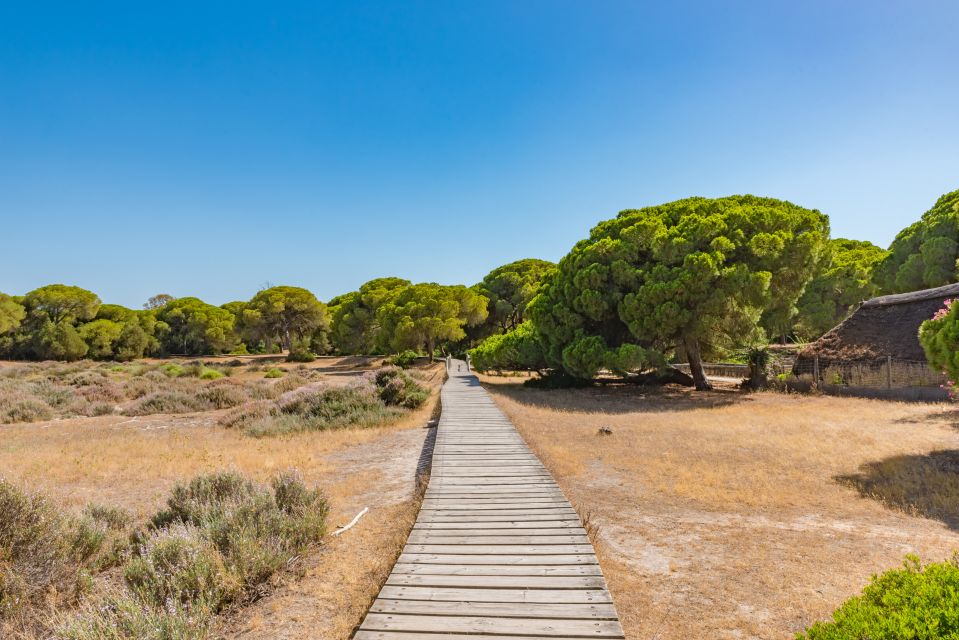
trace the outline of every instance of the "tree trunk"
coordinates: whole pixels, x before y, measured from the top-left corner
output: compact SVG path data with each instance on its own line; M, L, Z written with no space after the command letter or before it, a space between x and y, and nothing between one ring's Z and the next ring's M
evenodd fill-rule
M430 363L434 362L434 345L432 341L428 339L427 344L427 348L429 356L429 361Z
M684 338L684 345L689 363L690 367L690 371L694 381L695 388L700 391L711 390L712 386L709 382L704 371L698 339L694 338Z

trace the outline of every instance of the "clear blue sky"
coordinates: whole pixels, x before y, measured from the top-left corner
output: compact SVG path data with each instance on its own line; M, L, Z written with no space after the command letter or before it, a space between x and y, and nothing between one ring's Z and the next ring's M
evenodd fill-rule
M783 198L829 213L834 235L867 239L885 246L944 192L959 188L959 3L911 1L695 2L522 2L3 2L0 15L0 291L20 294L45 283L62 282L92 289L107 301L138 307L150 294L197 295L215 304L249 297L266 282L307 286L325 300L380 275L472 285L492 267L527 256L557 260L597 222L622 210L690 196L752 193Z

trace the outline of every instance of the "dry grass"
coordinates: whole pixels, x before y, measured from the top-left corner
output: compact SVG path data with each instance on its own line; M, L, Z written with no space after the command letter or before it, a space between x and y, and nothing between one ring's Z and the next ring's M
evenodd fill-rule
M227 409L168 415L82 417L0 426L0 477L50 496L51 500L78 514L89 502L125 508L140 522L159 509L175 483L203 473L231 469L263 483L280 470L296 468L310 486L322 487L330 502L330 529L348 520L365 505L372 511L344 536L326 541L319 550L301 560L302 580L289 575L275 593L258 602L250 613L242 610L232 613L229 624L248 629L253 625L251 615L267 613L269 628L295 628L307 611L327 610L324 624L332 631L317 635L317 623L287 637L346 638L365 612L365 605L378 588L385 563L390 563L398 541L405 539L404 523L415 515L415 467L426 432L423 428L439 399L436 392L426 404L389 425L292 434L284 437L255 439L216 423ZM264 382L276 385L296 376L333 385L346 385L369 369L343 358L339 364L320 359L313 374L290 364L288 376ZM442 365L415 372L434 392L443 380ZM262 370L232 374L229 381L262 380ZM309 604L292 605L283 594L309 592Z
M636 387L543 391L519 387L518 380L485 377L486 386L554 474L573 503L595 526L598 552L629 638L784 638L829 615L841 602L859 591L873 573L899 566L905 553L916 553L929 562L945 559L959 547L959 533L947 514L959 501L952 468L936 450L959 450L957 417L948 407L829 397L723 392L651 391ZM860 497L860 492L883 497L883 501ZM597 434L603 425L613 430L611 435Z

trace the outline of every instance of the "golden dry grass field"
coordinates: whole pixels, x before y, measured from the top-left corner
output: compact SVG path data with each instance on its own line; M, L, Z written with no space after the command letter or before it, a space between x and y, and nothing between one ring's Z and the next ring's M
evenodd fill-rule
M540 457L588 523L628 638L665 640L688 639L789 638L860 591L872 574L899 566L906 554L916 553L925 561L941 561L959 550L959 413L946 405L914 404L845 398L723 391L708 393L620 386L548 391L521 387L521 379L483 377L483 383ZM608 436L597 433L604 425L613 431Z
M133 512L141 523L160 507L173 486L199 474L221 470L237 470L257 481L265 481L278 471L295 468L309 486L322 487L330 502L329 531L347 522L365 506L371 510L355 527L340 537L327 536L324 543L271 585L270 593L250 606L227 613L221 620L221 634L228 637L261 638L348 638L353 627L358 624L386 576L413 522L417 507L416 468L427 431L424 427L438 406L438 388L446 376L440 363L416 372L433 393L428 402L391 425L304 432L274 437L255 438L217 423L226 410L171 414L58 418L34 423L0 425L0 476L29 490L43 492L66 509L78 512L89 503L118 506ZM310 382L344 383L379 363L324 358L308 366ZM264 378L261 371L232 374L233 382ZM297 366L278 364L290 374Z

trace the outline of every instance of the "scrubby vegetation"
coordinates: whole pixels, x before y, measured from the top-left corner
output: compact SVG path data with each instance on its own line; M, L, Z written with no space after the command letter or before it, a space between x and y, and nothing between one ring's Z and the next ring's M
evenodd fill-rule
M862 594L847 601L834 613L832 622L818 622L804 633L796 635L797 640L900 640L907 638L919 640L959 639L959 555L950 561L922 566L917 556L909 556L901 569L891 570L874 577Z
M198 477L174 488L166 506L143 527L133 530L130 515L115 508L92 505L79 517L65 516L47 500L0 480L0 632L13 633L87 640L107 638L147 639L202 638L208 635L215 615L229 606L260 597L268 580L324 535L328 505L320 490L309 489L294 472L277 475L268 486L259 486L238 473L222 472ZM96 579L107 569L119 566L122 585ZM64 612L76 604L74 613Z
M404 410L418 408L429 398L429 391L400 368L386 367L346 387L311 384L281 395L278 399L248 403L226 414L219 422L224 426L243 429L245 433L256 437L357 426L370 426L388 423L403 414Z
M233 377L234 365L196 361L184 364L175 363L110 365L105 363L46 364L28 364L0 367L0 423L32 422L57 418L118 414L138 416L160 413L180 413L231 408L253 400L273 398L307 383L314 373L309 370L288 376L282 380L237 380Z
M62 606L79 597L89 588L90 573L113 567L119 562L126 547L125 533L130 523L129 516L120 510L91 505L80 517L65 516L43 496L28 493L0 478L0 631L26 632L40 628L49 610Z

